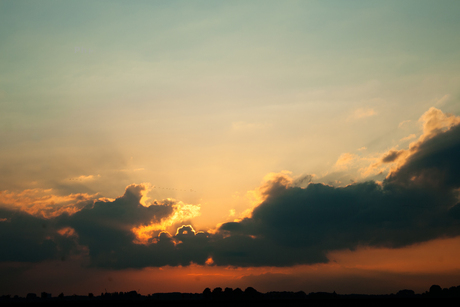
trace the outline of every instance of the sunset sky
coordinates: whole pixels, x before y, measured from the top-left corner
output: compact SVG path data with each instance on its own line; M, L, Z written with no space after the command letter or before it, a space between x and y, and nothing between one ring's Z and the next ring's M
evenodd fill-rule
M460 285L460 7L460 1L49 1L24 1L0 0L0 286L1 294L24 295L30 292L80 294L136 290L143 294L158 292L202 292L205 287L253 287L260 291L335 291L339 293L390 293L407 288L420 293L436 283L444 287Z

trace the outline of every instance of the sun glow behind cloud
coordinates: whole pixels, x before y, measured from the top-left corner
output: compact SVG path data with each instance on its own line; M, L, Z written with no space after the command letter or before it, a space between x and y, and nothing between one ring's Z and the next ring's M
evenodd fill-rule
M265 176L259 187L246 194L253 204L237 219L230 223L221 223L215 229L196 231L191 222L200 215L201 205L188 204L171 199L149 201L148 193L154 191L149 184L129 185L124 195L115 199L97 198L97 194L85 195L54 196L51 190L27 190L20 193L4 192L0 194L4 208L15 209L36 216L38 224L48 220L51 227L42 229L44 238L51 241L66 240L75 244L74 251L68 257L74 261L87 261L104 267L107 262L99 262L105 251L101 250L96 258L93 254L99 247L97 241L88 247L77 242L89 239L84 227L95 221L97 229L124 232L129 225L134 238L132 242L121 241L122 245L114 248L127 251L123 245L134 243L130 248L145 247L134 252L152 256L166 252L157 259L158 263L176 263L171 266L160 265L157 269L149 268L150 261L143 265L143 270L134 273L125 269L137 264L113 251L113 261L119 261L121 272L110 274L121 276L130 272L132 278L138 278L146 272L155 272L155 279L167 272L169 277L176 276L183 281L182 291L197 291L195 287L225 282L230 285L257 285L265 291L280 290L280 281L284 280L288 291L300 285L314 287L307 281L313 277L320 280L319 285L350 291L341 279L352 279L370 294L378 288L365 286L369 279L378 280L380 292L396 286L383 278L390 274L409 282L409 275L422 278L418 283L411 282L412 287L426 288L431 281L421 276L436 275L441 280L450 280L450 272L460 270L456 262L460 249L459 238L452 232L454 238L419 239L404 235L402 246L397 248L387 246L387 240L402 244L390 234L398 229L397 225L387 230L389 238L382 237L384 248L377 242L370 245L355 244L354 230L345 223L340 231L344 242L326 242L326 251L319 245L317 250L302 252L302 263L309 258L306 264L298 265L297 260L270 258L270 254L263 251L266 243L260 243L266 236L273 236L273 240L290 240L298 236L295 242L300 243L305 241L294 219L303 216L317 215L321 219L321 208L337 203L332 195L351 192L346 198L353 198L354 193L367 199L369 190L377 206L380 198L392 194L388 191L382 194L380 190L405 178L398 173L412 163L413 157L425 152L430 153L431 140L438 140L457 132L460 122L458 117L448 116L436 109L430 109L421 118L424 130L418 140L410 144L408 149L391 149L385 153L351 154L342 155L335 166L357 167L354 163L374 161L371 167L382 165L388 173L385 181L374 185L367 183L354 183L341 188L320 184L322 178L315 175L304 175L293 178L292 172L271 173ZM288 231L276 224L286 222L282 216L286 214L283 210L272 216L271 210L278 207L291 213ZM416 218L425 219L424 211L415 203L409 206L406 201L411 198L409 189L405 204L412 208ZM1 218L1 225L15 225L17 217L10 215ZM408 186L423 184L425 179L421 178L403 183ZM353 212L344 211L341 215L342 222L353 218ZM366 224L369 232L383 233L377 224L373 226ZM311 212L308 206L316 206L316 197L320 197L322 205ZM247 254L248 260L232 257L233 252ZM306 234L315 232L306 224L301 225ZM306 203L299 209L295 203L304 198ZM448 214L456 216L458 211L448 207ZM195 286L188 286L186 281L196 280ZM278 232L275 237L269 229L276 227ZM263 282L267 277L273 281L273 285ZM70 226L55 227L56 220L58 225L69 223ZM400 195L394 194L395 202L400 201ZM257 253L252 255L252 245L256 246ZM260 252L265 253L269 258L260 258ZM298 251L294 248L290 257L294 257ZM267 221L271 221L271 227L263 226ZM178 253L185 259L174 259ZM348 239L349 248L342 248ZM93 215L99 216L102 220L94 220ZM451 233L447 224L444 232ZM440 211L446 204L438 204ZM280 265L266 265L280 261ZM397 205L397 210L407 210ZM440 150L450 150L441 146ZM385 166L393 165L393 169Z
M452 1L445 5L421 1L353 2L263 2L221 2L112 2L58 3L46 0L39 3L3 2L0 8L0 135L0 243L9 247L0 253L0 286L23 288L41 293L44 279L53 290L68 282L67 295L76 284L84 292L123 291L138 285L144 293L155 291L202 291L205 286L255 286L259 290L284 290L351 291L363 287L372 293L380 283L391 286L429 288L428 274L446 282L460 276L452 255L457 255L457 222L460 217L457 154L460 107L458 101L460 33L459 4ZM455 271L448 278L447 267ZM423 268L423 262L436 269Z
M157 241L151 239L156 235L158 236L161 232L165 232L169 233L172 229L172 227L176 226L181 223L192 220L194 218L200 215L200 205L185 204L181 202L178 202L172 205L173 213L167 217L162 219L160 223L152 223L148 225L143 225L135 227L130 230L135 234L136 238L134 243L139 244L145 244L156 243ZM175 201L171 200L167 200L170 201Z

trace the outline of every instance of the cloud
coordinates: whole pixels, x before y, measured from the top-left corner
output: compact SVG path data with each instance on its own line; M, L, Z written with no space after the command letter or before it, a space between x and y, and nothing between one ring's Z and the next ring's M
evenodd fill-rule
M52 259L64 259L72 254L80 254L84 249L78 243L75 236L68 235L71 233L59 233L59 229L53 219L50 220L40 216L34 216L22 211L16 210L8 210L4 208L0 208L0 215L5 221L0 224L0 244L2 247L0 254L0 262L6 262L10 261L19 262L35 262Z
M204 264L208 257L208 253L196 248L194 244L204 241L207 235L202 232L196 232L189 226L187 234L182 230L171 236L165 229L178 223L185 222L198 215L199 206L186 204L169 199L146 203L148 186L144 184L134 185L126 187L124 195L113 200L99 199L88 201L76 212L58 209L54 214L50 214L45 217L17 207L0 207L0 218L5 221L0 224L0 245L10 247L0 253L0 261L40 261L48 259L64 259L72 255L82 255L85 250L92 266L119 268L172 265L188 265L192 261ZM143 233L141 238L136 230L158 224L158 229L149 229ZM148 240L150 244L139 244L142 239Z
M384 155L381 161L383 162L381 163L388 163L396 161L401 155L405 153L405 150L390 150L389 152Z
M419 142L413 147L412 152L406 159L405 163L395 171L389 174L387 181L402 186L414 186L425 187L431 189L436 188L444 190L448 190L460 187L460 159L457 158L460 156L460 124L442 133L436 133L436 135L430 138L424 138L424 141Z
M71 178L67 179L73 181L89 181L97 179L95 178L99 178L102 176L98 175L97 176L91 175L80 175L82 176Z
M342 153L336 162L335 166L339 169L344 169L346 170L351 163L356 159L359 158L355 155L350 153Z
M460 117L443 113L441 110L432 107L419 118L419 122L422 123L423 132L417 140L409 144L409 149L400 149L400 150L393 148L382 154L380 158L376 160L371 158L372 163L366 167L364 167L360 170L363 177L367 177L372 174L387 172L390 174L396 171L405 164L407 159L413 154L418 152L418 148L427 140L434 137L439 134L447 131L460 123ZM414 133L407 137L400 140L402 141L411 139L416 137ZM360 159L365 161L365 158Z
M353 114L348 117L348 120L355 120L359 119L373 116L377 114L374 109L370 108L359 108L353 112Z
M447 117L434 110L430 109L423 118L430 123L425 125L425 137L420 140L415 150L404 160L404 164L392 173L380 184L372 181L354 184L340 188L333 187L318 183L311 183L304 189L272 180L271 188L266 188L264 201L254 209L250 217L237 222L221 224L220 233L226 234L213 256L214 263L241 265L287 265L327 262L326 254L333 250L354 249L363 246L392 248L405 246L441 237L451 237L460 235L460 229L458 225L460 208L457 192L460 185L460 125L454 126L450 124L457 121L452 117ZM382 162L392 162L405 152L393 150L383 157Z
M436 108L432 107L428 111L423 114L419 120L419 122L423 123L423 134L419 140L423 141L449 129L454 126L460 124L460 117L443 113L442 111Z
M364 247L392 249L443 237L460 236L460 205L458 196L460 187L460 126L458 117L446 115L433 107L422 116L424 134L407 149L393 149L379 157L378 163L396 165L383 182L370 181L350 184L344 187L336 187L312 181L310 175L294 180L289 172L273 173L266 176L262 184L250 194L253 198L253 206L236 221L221 224L214 232L201 231L193 226L192 219L200 213L199 205L187 204L170 199L148 202L146 196L149 188L146 184L129 185L123 195L113 200L80 195L81 201L75 196L61 206L79 209L74 211L56 209L56 214L43 214L28 210L25 204L43 201L37 196L21 203L19 198L44 191L28 191L23 194L2 193L3 202L14 205L0 207L0 244L10 247L0 252L0 261L38 261L71 257L86 257L90 266L120 269L198 264L202 265L245 266L287 266L330 262L328 255L334 251L358 249ZM347 165L357 157L348 153L341 156L337 162L339 166Z
M436 106L440 106L444 104L451 99L451 95L447 94L440 98L441 99L436 100L435 104Z
M308 184L314 180L312 179L316 177L316 175L314 174L305 174L307 175L303 175L295 179L293 183L294 185L299 187L308 185Z
M400 122L398 126L398 128L401 128L407 124L411 122L411 120L405 120L401 122Z
M414 138L416 138L416 135L414 134L410 134L410 135L401 139L400 142L402 142L413 139Z
M100 197L96 194L91 195L84 193L73 194L62 196L58 195L54 195L52 189L28 189L18 193L9 191L0 191L0 207L19 210L26 212L32 215L47 218L58 216L64 213L72 214L77 212Z

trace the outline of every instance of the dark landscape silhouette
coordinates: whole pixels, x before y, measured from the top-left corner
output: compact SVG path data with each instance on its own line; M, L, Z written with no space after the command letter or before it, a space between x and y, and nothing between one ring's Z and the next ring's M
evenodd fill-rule
M83 304L87 306L98 305L186 305L190 304L221 305L229 304L250 305L277 303L292 305L353 305L370 304L377 305L398 302L408 302L415 303L432 302L439 300L443 302L460 301L460 285L442 289L440 285L432 285L427 291L417 294L412 290L406 288L395 293L378 295L360 294L339 294L335 292L312 292L307 294L303 291L296 292L284 291L280 292L276 291L261 293L252 287L248 287L244 291L239 288L228 288L223 289L219 287L213 289L207 288L201 293L186 293L176 292L141 295L137 291L119 292L106 292L96 296L92 293L85 295L66 295L62 293L55 296L48 292L34 293L29 293L24 297L5 295L0 296L0 305L57 305L64 304L79 305Z

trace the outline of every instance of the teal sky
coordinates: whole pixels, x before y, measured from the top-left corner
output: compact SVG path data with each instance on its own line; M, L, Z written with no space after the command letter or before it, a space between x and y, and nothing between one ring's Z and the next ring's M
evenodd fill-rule
M200 224L210 226L226 218L231 208L238 214L247 209L246 191L256 188L267 173L289 170L294 177L309 174L330 180L344 177L334 166L342 153L369 156L409 145L399 140L412 134L420 135L419 117L433 106L447 113L460 114L459 94L460 74L460 2L455 1L84 1L0 1L0 190L53 189L55 194L88 193L117 198L130 183L147 182L170 190L153 189L150 196L157 199L171 197L201 206ZM346 179L365 180L351 172Z

